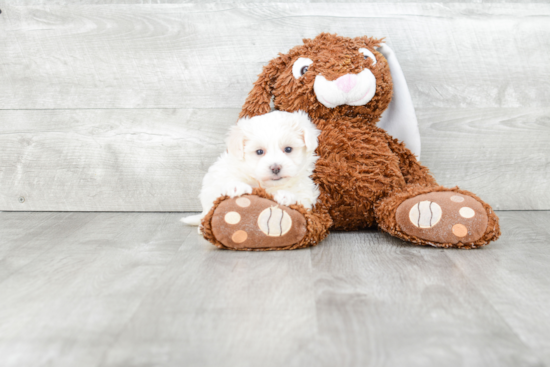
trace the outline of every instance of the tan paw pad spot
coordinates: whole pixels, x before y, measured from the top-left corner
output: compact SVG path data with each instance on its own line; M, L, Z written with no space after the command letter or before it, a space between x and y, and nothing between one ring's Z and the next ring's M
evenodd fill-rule
M464 225L460 224L456 224L452 227L452 231L455 236L460 237L464 237L468 234L468 230L467 229Z
M237 230L232 236L232 238L233 242L237 243L241 243L245 241L248 237L248 235L245 231L241 230Z
M267 208L261 212L258 218L258 226L263 233L269 236L274 237L282 236L286 234L292 227L292 220L290 216L283 210L278 207L274 206L274 207Z
M436 203L432 201L421 201L412 207L409 213L409 219L413 225L419 228L431 228L437 224L440 220L442 216L442 210L440 206Z
M454 202L463 202L465 200L464 197L456 195L452 195L450 199Z
M475 216L475 211L471 208L467 207L463 207L459 210L459 214L464 218L471 218Z
M240 214L236 212L232 211L227 213L224 218L225 222L229 224L236 224L240 222L241 218Z
M237 205L243 208L249 207L251 205L251 201L247 198L245 197L241 197L237 199L235 201Z

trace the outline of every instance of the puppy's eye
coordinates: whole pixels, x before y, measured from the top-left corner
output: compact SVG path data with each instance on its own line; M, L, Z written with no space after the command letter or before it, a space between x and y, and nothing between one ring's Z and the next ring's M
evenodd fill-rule
M311 59L307 58L300 58L296 60L296 61L293 65L292 69L293 75L296 79L298 79L308 71L309 67L313 62Z
M373 53L369 50L365 48L360 48L359 51L360 52L363 54L365 59L371 59L373 63L372 65L375 65L377 61Z
M285 153L291 153L292 152L292 148L291 147L287 147L284 149Z
M264 153L265 152L261 149L260 149L256 151L257 155L263 155Z

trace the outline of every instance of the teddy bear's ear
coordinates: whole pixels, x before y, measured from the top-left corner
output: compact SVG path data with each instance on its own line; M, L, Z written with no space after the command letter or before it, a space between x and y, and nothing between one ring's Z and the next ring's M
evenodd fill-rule
M388 107L382 115L380 120L377 125L399 141L403 141L407 148L420 160L421 145L419 129L414 107L403 72L393 50L385 44L381 44L377 49L387 60L393 82L393 97Z
M274 86L278 76L285 66L282 54L276 58L270 61L268 65L264 67L253 87L249 93L238 118L248 117L252 117L270 112L271 109L270 104L273 94Z

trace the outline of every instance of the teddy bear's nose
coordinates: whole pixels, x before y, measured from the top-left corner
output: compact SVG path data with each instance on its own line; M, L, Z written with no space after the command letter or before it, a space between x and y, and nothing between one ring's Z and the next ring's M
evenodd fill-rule
M353 89L357 82L357 75L353 74L347 74L340 77L336 80L336 84L338 88L342 91L346 93Z

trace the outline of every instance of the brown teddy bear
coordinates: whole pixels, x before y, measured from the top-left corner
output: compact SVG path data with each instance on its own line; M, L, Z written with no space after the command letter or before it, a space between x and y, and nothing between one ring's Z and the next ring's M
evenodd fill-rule
M320 190L318 202L311 211L298 204L287 207L277 204L270 195L260 188L254 189L253 194L236 198L220 197L202 222L202 232L205 238L220 248L240 250L277 250L294 249L317 245L328 233L329 229L350 231L375 226L396 237L416 244L440 247L474 248L483 246L498 238L500 234L498 219L491 207L469 191L439 186L429 172L408 148L376 125L392 100L393 86L388 62L378 50L382 40L366 37L348 38L322 33L272 60L264 68L244 104L240 117L251 117L269 112L272 99L276 110L292 112L302 110L308 113L313 122L321 131L317 153L319 157L313 177Z

